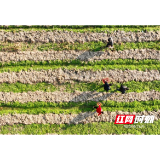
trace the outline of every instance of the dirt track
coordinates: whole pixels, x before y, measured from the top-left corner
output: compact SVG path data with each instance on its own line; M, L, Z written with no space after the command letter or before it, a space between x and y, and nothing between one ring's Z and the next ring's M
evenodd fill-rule
M121 102L143 101L155 100L160 100L160 92L156 91L152 90L154 91L147 91L139 93L134 92L124 93L126 94L117 93L95 92L90 91L86 92L76 91L73 93L56 91L54 92L42 92L44 91L28 92L17 93L9 92L0 92L0 101L8 102L17 101L22 102L20 103L33 102L39 101L50 102L79 102L94 101L109 100Z
M57 60L75 60L88 61L99 60L108 59L112 60L119 59L134 59L138 60L149 59L155 59L160 60L160 51L149 49L131 49L133 50L115 51L110 51L104 52L100 51L96 52L88 51L73 51L75 50L69 51L42 51L44 52L38 51L28 51L8 52L0 52L0 62L4 62L15 61L15 62L28 60L35 61Z
M160 39L160 31L153 32L155 31L147 32L132 32L116 31L110 34L111 33L105 34L107 33L82 33L63 31L52 31L54 32L48 31L49 32L43 31L28 31L10 32L5 32L1 31L0 34L0 41L17 42L27 42L38 43L36 42L47 43L49 42L58 43L66 42L71 43L77 42L81 43L93 41L99 42L100 41L107 42L109 37L113 37L113 39L115 43L120 42L140 42L155 41L159 41Z
M0 116L0 125L11 125L20 123L25 124L31 124L33 123L42 124L40 123L45 124L49 123L52 124L64 124L62 123L69 124L87 123L98 122L114 122L117 114L127 114L140 116L144 115L145 116L149 115L153 115L155 116L154 120L156 120L160 119L160 110L156 111L158 112L152 111L146 111L135 113L137 112L124 112L120 111L114 112L104 111L104 114L102 114L99 116L97 116L97 114L95 111L91 112L86 112L78 114L66 114L68 115L60 114L52 114L54 113L46 114L33 115L23 114L17 114L11 115L11 114ZM145 117L144 120L145 122Z
M108 77L114 81L119 82L125 82L134 80L135 81L140 81L144 82L145 81L149 81L160 80L160 71L156 70L143 71L131 70L123 70L125 71L119 70L97 71L93 71L91 70L87 71L75 70L71 70L63 69L65 70L59 69L55 69L57 70L51 70L31 71L27 71L15 72L7 73L9 72L0 73L0 83L8 82L9 83L21 82L22 83L29 83L29 84L41 82L53 83L57 83L57 82L61 83L69 81L74 81L74 80L82 82L90 82L101 81L103 77L104 78Z

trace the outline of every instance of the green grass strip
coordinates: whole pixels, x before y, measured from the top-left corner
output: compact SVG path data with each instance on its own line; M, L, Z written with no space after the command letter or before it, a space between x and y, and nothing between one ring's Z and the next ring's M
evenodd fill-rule
M31 135L29 134L36 135L40 135L49 133L52 134L59 134L63 135L68 134L85 135L90 134L98 135L103 134L128 134L128 133L137 135L141 134L150 135L159 135L160 133L160 120L156 121L153 122L155 123L141 123L130 125L114 124L114 122L111 123L107 122L97 122L85 124L76 124L78 125L70 124L72 125L64 124L59 124L61 125L53 124L34 124L28 125L20 124L9 126L11 125L0 126L0 134L24 134ZM125 126L129 126L131 128L126 128Z
M101 41L99 42L86 42L82 44L77 42L73 44L61 43L60 44L54 43L46 43L38 46L37 49L41 51L56 50L56 51L69 50L82 50L97 51L101 51L99 50L105 51L110 49L106 48L106 43ZM137 49L142 49L147 48L151 49L160 50L160 42L156 41L154 42L136 42L138 43L130 42L118 44L115 43L114 46L114 50L118 50L116 51L122 50Z
M48 26L44 25L30 25L32 26L22 25L17 26L15 25L10 25L6 26L0 26L0 29L12 29L16 28L14 29L18 28L20 29L22 28L26 29L31 28L52 28L50 29L55 28L59 28L66 29L64 28L72 29L70 28L75 29L79 29L94 28L123 28L121 27L126 28L139 28L150 27L155 28L159 26L160 25L52 25Z
M81 66L85 65L86 66L92 66L94 67L96 65L156 65L160 64L160 61L158 60L148 59L142 60L124 59L111 60L109 59L105 59L103 60L98 60L86 62L78 60L58 60L40 61L29 61L31 60L20 61L14 62L16 61L4 62L0 62L0 67L15 66L24 66L41 65L50 65L65 66L76 65Z
M4 27L6 26L1 26L0 29L7 32L11 32L28 31L44 31L42 30L48 31L61 30L61 31L65 30L65 31L82 32L80 33L89 32L111 32L115 31L120 30L127 32L131 31L133 32L142 31L146 32L147 31L156 31L160 30L160 26L158 25L136 25L138 26L132 25L98 25L92 26L86 25L79 26L81 25L75 25L69 26L71 25L56 26L58 25L52 26L36 26L38 25L32 26L16 26L10 25L12 26Z
M75 42L74 44L62 43L44 43L46 44L38 43L29 43L21 42L17 43L3 42L0 43L0 51L12 52L21 51L32 51L36 50L43 51L56 50L54 51L72 50L78 50L98 51L106 51L110 49L106 48L106 43L101 41L97 42L86 42L82 44L82 43ZM118 44L115 43L114 45L114 49L112 50L117 50L117 51L121 50L138 49L144 49L146 48L151 49L160 50L160 42L156 41L154 42L136 42L138 43L131 42L130 44L130 42Z
M53 70L61 68L61 69L65 69L72 70L72 69L79 70L87 71L88 70L98 71L107 70L114 70L116 69L121 70L123 71L127 69L131 70L146 71L146 69L149 70L160 70L160 64L156 64L158 65L96 65L92 66L82 65L84 66L76 65L70 65L66 66L56 65L39 65L27 66L23 66L7 67L1 67L0 69L0 73L5 72L12 72L29 71L33 70L37 71L46 70L52 69Z
M16 113L23 114L21 113L32 114L38 114L43 113L41 114L50 113L54 113L58 114L62 113L66 114L73 113L78 114L82 112L92 111L94 110L93 107L94 106L98 103L93 101L87 102L62 102L58 103L42 102L34 102L22 103L15 101L17 102L10 102L6 103L4 102L0 102L0 115L5 114L9 114L9 113L13 114ZM160 109L160 100L155 100L151 101L142 101L126 102L106 101L101 101L103 110L106 111L125 111L134 112L132 111L138 112L146 110L147 111L156 111Z
M59 91L63 89L63 92L72 92L72 93L76 90L82 91L83 92L88 91L105 92L103 86L102 82L93 82L89 83L81 82L76 82L76 80L73 84L69 83L59 84L55 85L43 82L42 83L30 84L24 84L19 82L8 84L10 83L1 83L0 86L0 92L13 92L17 93L22 92L26 92L30 91L34 92L38 90L40 91L49 92ZM160 92L160 81L139 82L137 82L139 81L129 81L122 84L126 85L129 89L126 93L131 92L137 92L137 93L146 91L155 90ZM120 87L120 83L116 83L116 81L111 87L111 88L110 92L114 92L116 89ZM119 92L118 90L117 92Z

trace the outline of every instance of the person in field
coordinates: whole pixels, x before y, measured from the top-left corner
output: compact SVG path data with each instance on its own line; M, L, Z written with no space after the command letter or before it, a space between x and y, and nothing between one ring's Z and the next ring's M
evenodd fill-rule
M98 116L104 113L101 107L101 103L99 102L97 103L98 107L93 106L94 109L95 107L98 114Z
M108 84L107 80L106 82L105 80L104 89L104 90L108 92L108 91L112 89L109 87L113 85L112 84Z
M119 89L116 89L121 92L123 95L127 89L128 90L130 89L128 87L123 85L122 83L121 86Z
M112 84L108 84L109 82L109 78L104 78L106 79L102 79L102 81L104 84L104 90L108 92L108 91L112 89L109 87L113 85Z
M113 39L110 37L108 40L107 46L105 47L112 48L113 48Z

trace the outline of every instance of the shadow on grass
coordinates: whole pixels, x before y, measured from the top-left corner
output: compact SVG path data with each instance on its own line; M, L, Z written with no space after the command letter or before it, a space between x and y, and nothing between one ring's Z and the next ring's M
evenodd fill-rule
M29 103L21 104L20 103L17 107L14 103L10 105L9 104L1 103L0 110L0 112L7 111L22 111L23 108L23 113L30 113L35 114L44 113L42 114L49 113L55 113L60 114L58 113L63 113L67 114L75 112L76 113L84 112L88 112L93 111L93 106L96 106L97 102L97 101L89 101L87 102L82 102L78 103L74 102L64 103L44 103L43 105L39 103L33 103L31 106ZM158 109L160 109L158 106L160 106L160 101L155 102L151 101L143 101L136 103L132 102L128 103L129 102L123 102L121 103L109 101L104 102L102 101L98 101L102 103L102 108L105 112L107 110L112 111L119 110L120 107L122 111L122 108L127 111L130 110L131 112L137 110L139 107L142 108L138 111L142 111L141 109L145 110L149 111L150 110L154 110L151 108L155 106ZM57 112L57 110L60 110L60 112Z

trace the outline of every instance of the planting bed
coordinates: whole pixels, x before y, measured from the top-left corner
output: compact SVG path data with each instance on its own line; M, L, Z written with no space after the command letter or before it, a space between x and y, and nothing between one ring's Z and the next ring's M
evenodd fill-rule
M116 93L96 92L86 92L76 91L73 93L56 91L54 92L44 92L40 91L30 92L17 93L9 92L0 92L0 101L8 102L12 102L17 101L22 103L31 102L41 101L46 102L77 102L96 101L100 101L109 100L121 102L143 101L154 100L160 100L160 92L156 91L152 90L154 91L147 91L139 93L134 92L126 93L127 94Z
M8 52L10 53L4 52L0 52L0 62L7 62L12 61L16 62L21 61L42 61L69 60L91 61L96 60L102 60L109 59L107 60L126 59L133 59L138 60L151 59L160 60L160 51L149 49L131 49L133 50L115 51L109 51L105 52L101 51L96 52L88 51L73 51L75 50L67 51L26 51L20 52L22 51L12 52Z
M97 112L86 112L78 114L52 114L54 113L46 114L33 115L29 114L12 114L14 115L8 114L9 115L0 116L0 125L8 125L19 124L24 124L26 125L35 123L40 124L74 124L83 123L83 124L95 122L114 122L117 114L124 114L122 115L130 114L134 114L138 116L143 114L143 115L147 116L151 115L155 116L154 120L160 120L160 110L156 111L158 112L153 111L151 112L152 111L135 112L126 112L118 111L116 112L104 111L104 115L103 113L99 118L96 113Z
M68 31L47 31L49 32L43 31L27 31L11 32L7 32L1 31L0 34L0 41L5 42L5 41L10 42L27 42L38 43L36 42L46 43L50 42L57 43L61 43L65 42L72 43L77 42L81 43L94 41L96 42L100 41L107 42L107 41L109 37L113 37L113 39L116 43L121 42L140 42L155 41L159 41L160 39L160 31L139 32L132 32L118 31L111 33L86 33L88 32L83 33Z
M157 70L140 71L134 70L127 70L121 71L123 70L118 70L98 71L93 71L91 70L87 71L81 70L77 70L73 69L71 70L63 69L65 70L60 69L56 70L53 70L49 69L51 70L32 71L28 71L12 72L8 73L6 72L0 73L0 83L5 83L3 82L12 83L18 82L25 83L29 83L29 84L41 82L54 83L60 82L60 83L72 80L84 82L90 82L101 81L101 79L106 77L110 77L111 81L122 82L126 82L135 80L136 81L140 81L144 82L145 81L149 81L160 80L160 72Z

